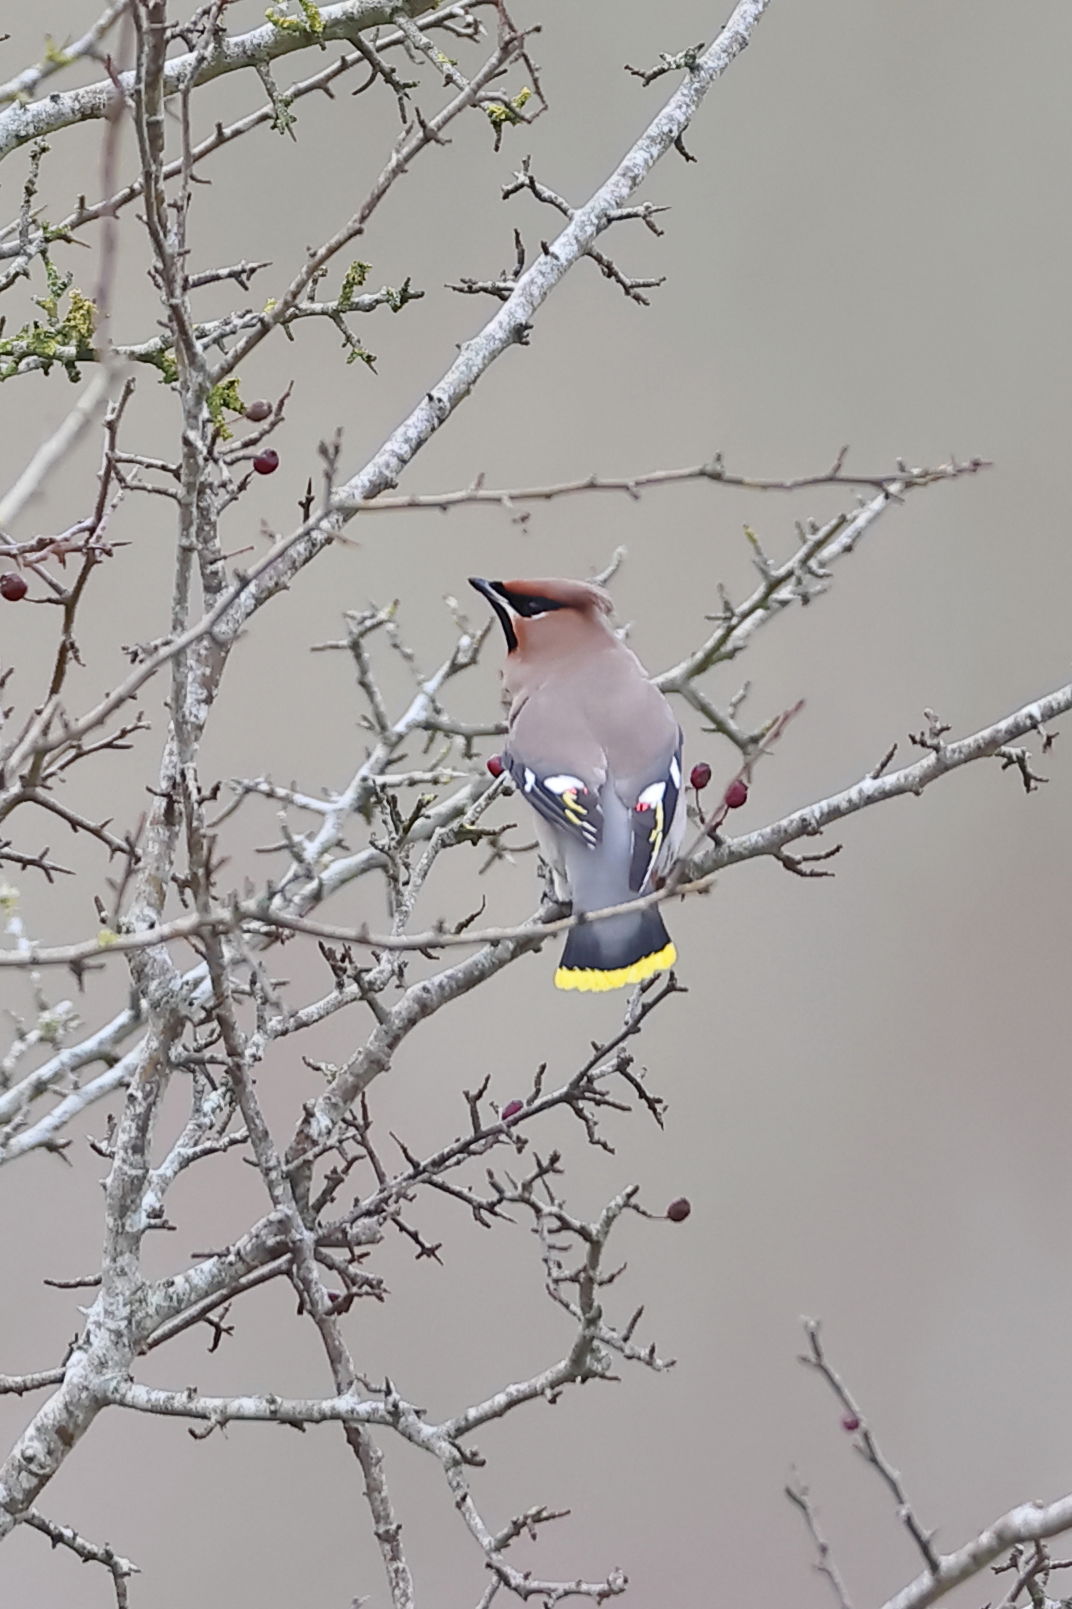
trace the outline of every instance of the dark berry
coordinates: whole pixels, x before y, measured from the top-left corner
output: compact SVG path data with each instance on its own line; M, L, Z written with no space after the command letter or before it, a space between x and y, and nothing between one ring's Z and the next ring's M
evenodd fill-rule
M523 1110L523 1102L519 1100L515 1099L507 1103L502 1109L500 1117L503 1122L508 1121Z
M489 757L486 762L486 768L493 778L499 777L503 772L505 768L504 763L500 755L495 754Z
M666 1217L673 1222L681 1222L687 1219L691 1212L691 1204L687 1198L682 1197L671 1202L666 1210Z
M279 464L279 455L273 448L267 448L253 458L252 465L253 469L257 474L266 475L274 473Z
M703 791L710 783L712 772L710 765L705 762L700 762L693 766L690 775L690 786L697 791Z
M0 575L0 594L6 601L19 601L25 597L28 589L26 580L19 572L10 571Z
M727 788L724 797L724 803L728 809L734 809L742 807L748 800L748 786L742 779L738 778L731 782Z
M846 1414L841 1421L843 1430L850 1434L854 1433L860 1429L860 1418L854 1414Z
M259 423L268 419L272 411L271 405L266 400L257 400L250 403L245 412L245 417L252 422Z

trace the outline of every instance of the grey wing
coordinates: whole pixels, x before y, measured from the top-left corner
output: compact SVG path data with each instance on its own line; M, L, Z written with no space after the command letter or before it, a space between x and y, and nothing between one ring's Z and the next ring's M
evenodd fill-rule
M598 847L603 835L603 814L599 789L589 787L583 779L568 771L549 768L538 770L507 749L502 757L515 784L544 820L590 848Z
M682 738L679 730L676 747L664 766L652 768L652 774L641 779L632 778L628 789L624 794L620 783L615 790L630 810L631 846L629 888L638 894L650 888L654 874L668 866L676 855L685 828L685 800L682 784Z

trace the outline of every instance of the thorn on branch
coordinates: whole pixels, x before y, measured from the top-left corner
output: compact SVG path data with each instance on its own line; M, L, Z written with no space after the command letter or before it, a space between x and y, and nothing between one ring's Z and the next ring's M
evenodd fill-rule
M889 766L897 753L898 745L895 740L890 746L880 761L868 774L870 780L876 780L882 776Z
M706 42L703 41L674 54L663 52L659 53L659 64L649 70L641 70L626 64L623 70L641 80L644 87L668 73L675 71L695 71L700 57L706 48Z
M941 754L944 746L942 740L951 729L951 725L940 720L933 710L926 708L923 713L928 724L926 730L914 734L909 732L909 740L914 746L927 749L936 754Z
M994 751L995 758L1001 759L1001 769L1006 770L1015 767L1019 773L1026 793L1030 794L1049 781L1049 778L1033 771L1030 766L1030 751L1021 747L1004 746ZM1048 740L1052 745L1053 737Z
M783 849L776 849L773 853L774 857L782 867L793 875L803 878L829 878L835 876L835 872L815 869L807 863L827 861L838 855L844 846L838 844L823 853L794 855Z

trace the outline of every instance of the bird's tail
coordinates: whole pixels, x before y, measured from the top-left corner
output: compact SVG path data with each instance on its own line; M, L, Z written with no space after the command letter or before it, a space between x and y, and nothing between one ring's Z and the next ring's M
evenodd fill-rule
M604 991L638 983L658 972L669 969L676 962L676 950L668 934L657 905L576 926L569 931L561 960L554 977L556 987L567 990Z

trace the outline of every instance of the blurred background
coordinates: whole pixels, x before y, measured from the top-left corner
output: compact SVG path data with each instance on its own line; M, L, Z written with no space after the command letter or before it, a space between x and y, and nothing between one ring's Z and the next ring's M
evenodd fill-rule
M740 866L671 917L687 993L656 1012L636 1052L670 1111L662 1133L640 1112L608 1124L613 1156L586 1149L578 1125L549 1120L536 1143L564 1147L578 1211L637 1181L651 1210L687 1194L688 1223L627 1221L618 1236L620 1316L645 1303L641 1334L678 1363L521 1412L478 1438L490 1465L475 1485L494 1524L537 1502L572 1510L519 1557L546 1576L628 1570L632 1603L677 1609L749 1594L810 1609L830 1595L783 1485L793 1467L805 1478L856 1605L880 1601L918 1572L918 1558L820 1382L798 1365L801 1314L813 1315L940 1548L956 1547L1011 1504L1069 1490L1067 1333L1072 1317L1066 999L1070 962L1072 739L1066 732L1042 766L1052 781L1030 797L992 762L846 822L834 879L802 882L769 861ZM1071 566L1067 528L1072 10L1061 0L1011 10L996 0L774 0L750 48L715 88L686 140L699 164L667 158L642 195L669 207L663 240L625 224L602 243L627 274L667 276L645 310L582 262L541 314L530 346L507 354L409 471L401 491L526 484L679 466L722 452L730 472L777 477L821 472L844 442L861 474L976 455L995 462L985 475L915 493L882 518L815 607L786 614L704 685L723 706L747 675L751 723L807 700L732 826L740 832L856 781L934 708L961 736L1068 679ZM500 509L367 516L256 619L234 657L203 753L205 779L265 775L312 790L342 786L362 755L361 708L346 656L308 650L341 634L341 610L401 598L401 625L430 669L455 640L444 594L462 596L466 575L589 574L626 546L614 597L644 662L660 670L703 637L721 580L738 599L752 583L745 523L777 558L792 552L795 521L852 504L830 492L760 496L706 485L540 506L522 528ZM345 472L356 470L495 308L443 288L511 266L516 226L532 252L558 225L531 197L498 198L520 160L572 202L587 199L672 89L622 72L715 34L724 6L521 2L551 111L492 150L483 120L469 116L394 189L354 253L371 263L370 288L411 278L424 300L354 323L379 369L345 365L328 324L264 345L241 375L246 399L293 387L275 476L254 485L226 525L234 550L291 527L321 440L341 425ZM137 1560L133 1604L346 1608L388 1601L352 1458L338 1433L239 1426L196 1442L181 1423L112 1413L100 1420L41 1500L42 1511ZM422 1206L414 1216L444 1248L442 1267L415 1261L401 1237L374 1260L393 1297L348 1319L359 1366L440 1416L561 1356L570 1330L544 1296L537 1244L523 1227L480 1231L459 1211ZM268 257L249 300L259 307L354 209L382 164L397 116L386 90L352 100L344 78L336 96L299 103L297 143L261 129L205 164L191 224L195 268ZM419 1151L465 1127L462 1091L490 1072L496 1100L525 1094L538 1060L564 1078L619 1021L625 998L556 997L551 949L523 960L411 1037L374 1098L375 1119ZM85 1144L106 1122L94 1107L63 1158L38 1152L0 1171L0 1371L50 1367L79 1326L78 1295L41 1286L98 1267L102 1163ZM174 535L169 504L132 498L111 533L131 543L95 579L83 618L75 708L114 684L127 663L119 647L166 630ZM237 1333L212 1356L196 1332L145 1362L142 1378L175 1386L317 1395L329 1387L312 1330L274 1286L236 1309ZM471 1609L486 1580L432 1460L387 1443L388 1465L421 1603ZM177 1231L148 1247L159 1270L232 1238L264 1205L260 1180L232 1154L190 1174L169 1200ZM27 929L51 943L90 932L107 867L57 822L18 825L85 874L54 887L20 877ZM41 1609L109 1605L111 1582L21 1528L0 1555L0 1599ZM266 1064L259 1085L280 1136L318 1083L299 1056L344 1057L367 1025L342 1015ZM1 396L5 486L77 394L61 374L15 379ZM78 774L78 804L132 826L156 769L156 731L127 756ZM2 608L5 700L36 698L57 627L48 609ZM5 16L0 77L90 25L93 5L55 0ZM40 186L50 219L98 186L97 126L53 135ZM116 339L146 339L158 318L133 207L122 215ZM63 528L92 504L97 438L20 521L16 536ZM140 376L127 448L175 452L175 401L150 370ZM266 875L257 847L279 838L272 807L250 802L230 825L233 878ZM249 72L196 97L199 132L261 104L264 89ZM449 700L456 714L486 719L498 708L498 642ZM534 900L531 859L488 878L489 917L524 915ZM476 861L455 854L427 893L428 916L468 909ZM382 914L370 880L323 910L339 923ZM730 777L734 753L691 725L686 756ZM123 997L118 965L81 1007L91 1028ZM392 707L409 695L403 667L383 647L379 660ZM1 1399L5 1450L37 1399ZM5 165L5 217L18 211L26 152ZM285 957L296 991L323 971L292 944ZM5 298L9 329L32 315L36 283ZM91 254L73 247L55 259L89 283ZM204 295L205 317L246 300L227 287ZM3 1003L29 1013L29 986L7 976ZM230 32L258 24L263 7L229 6ZM277 70L281 84L318 67L308 54ZM1001 1579L964 1588L964 1605L1004 1590Z

